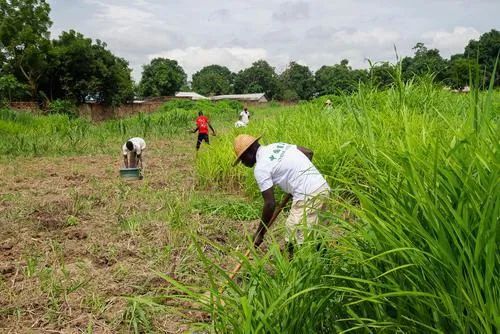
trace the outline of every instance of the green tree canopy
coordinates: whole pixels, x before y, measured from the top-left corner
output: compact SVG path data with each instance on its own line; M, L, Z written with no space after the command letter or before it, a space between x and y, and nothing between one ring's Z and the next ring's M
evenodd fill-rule
M447 72L447 61L441 57L438 49L428 49L424 44L419 42L414 47L415 52L414 57L405 57L402 61L403 79L408 80L415 76L421 76L425 74L432 73L435 75L436 80L441 81L445 80Z
M479 70L478 65L475 59L471 59L467 58L462 54L458 54L456 55L452 55L448 64L448 66L445 83L453 88L457 89L461 89L468 85L470 81L470 73L473 73L477 70Z
M314 83L314 77L310 70L307 66L301 65L297 63L292 61L284 72L280 75L280 79L282 84L285 91L295 91L296 95L299 99L306 100L310 99L313 95L315 90Z
M133 83L130 75L131 71L127 62L123 59L115 56L106 48L106 44L98 40L94 43L80 33L71 30L67 32L63 32L58 39L53 41L53 48L49 51L50 67L43 88L46 95L53 99L70 99L77 103L83 103L89 97L106 104L115 105L129 101L133 98Z
M143 68L142 78L140 84L140 91L143 96L170 96L175 94L186 82L187 78L186 74L180 65L178 65L177 61L163 58L154 58L149 65L144 65Z
M43 0L0 0L0 51L3 55L1 58L3 62L2 67L15 76L21 82L27 82L32 98L38 98L37 94L39 83L42 77L46 73L48 66L47 54L50 48L49 34L49 29L52 23L49 18L50 8L49 4Z
M484 71L485 78L488 83L493 72L495 62L500 52L500 31L493 29L490 31L481 35L478 41L472 39L465 48L464 56L469 59L477 59L478 63ZM500 85L500 65L498 65L495 77L495 85Z
M369 81L372 86L380 88L387 88L391 86L394 82L393 76L394 78L395 71L394 67L389 64L389 62L383 62L371 64L369 72Z
M234 86L234 91L239 94L242 93L265 93L268 98L271 99L278 97L280 93L280 87L277 74L275 72L274 68L269 65L265 60L260 60L253 63L252 66L239 72L235 77Z
M0 102L5 101L10 101L17 100L26 96L28 92L28 87L20 82L11 74L2 74L0 77Z
M315 79L316 89L319 95L346 93L350 93L356 90L360 81L363 82L367 81L368 74L366 70L353 70L348 64L348 60L344 59L338 64L331 66L323 66L315 72Z
M209 65L194 74L192 80L192 89L200 94L209 96L214 95L230 94L233 90L233 85L234 75L227 67L218 65Z

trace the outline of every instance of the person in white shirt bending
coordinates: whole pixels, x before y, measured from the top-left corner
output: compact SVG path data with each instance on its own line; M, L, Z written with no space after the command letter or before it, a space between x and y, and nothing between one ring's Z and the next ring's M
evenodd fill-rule
M255 248L261 244L276 206L274 195L274 186L278 185L285 193L292 195L293 200L291 210L286 222L287 239L289 249L293 254L293 241L301 245L304 240L304 223L309 227L317 223L318 219L318 212L324 208L324 203L330 192L330 188L326 180L312 163L313 152L309 149L302 147L285 143L276 143L265 146L261 146L258 141L261 137L257 138L244 134L236 137L234 141L234 149L237 157L234 163L234 166L241 161L246 167L254 167L254 175L264 200L261 221L253 238Z
M239 116L239 120L235 123L235 127L244 127L248 125L250 117L250 114L246 106L241 112Z
M138 137L134 137L129 139L122 147L124 162L126 168L135 168L139 167L140 162L140 168L144 167L143 166L143 152L146 148L146 144L143 138Z

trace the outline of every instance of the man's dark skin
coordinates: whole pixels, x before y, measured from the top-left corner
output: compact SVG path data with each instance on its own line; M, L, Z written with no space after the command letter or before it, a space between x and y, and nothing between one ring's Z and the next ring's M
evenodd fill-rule
M131 165L132 168L139 166L139 161L142 169L142 159L141 155L136 154L136 166L132 167ZM132 152L134 148L134 146L132 142L131 141L127 141L126 146L128 150ZM124 155L124 163L126 168L129 168L128 157L127 155Z
M264 201L264 205L262 211L261 221L253 237L254 246L255 248L259 247L262 242L265 235L268 229L268 224L272 217L276 207L276 204L274 194L274 187L272 187L262 192L262 194ZM244 152L240 158L241 162L247 167L252 168L256 163L256 157L257 151L261 145L257 142L255 142ZM311 162L313 157L313 151L307 148L297 146L297 149L303 153Z
M214 129L210 123L209 121L208 124L209 127L212 131L213 136L216 136L215 130ZM191 133L194 133L198 131L198 127L197 127L191 131L193 132ZM203 116L203 112L200 111L198 114L199 116Z

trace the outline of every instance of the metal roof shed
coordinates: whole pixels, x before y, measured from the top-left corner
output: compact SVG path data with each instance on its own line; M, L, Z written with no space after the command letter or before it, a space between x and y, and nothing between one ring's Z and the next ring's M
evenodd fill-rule
M254 102L263 103L268 102L265 96L265 93L255 93L251 94L242 94L222 95L214 96L210 98L212 101L227 100L236 100L244 102Z
M175 95L176 98L182 98L194 100L208 100L208 98L195 92L177 92Z

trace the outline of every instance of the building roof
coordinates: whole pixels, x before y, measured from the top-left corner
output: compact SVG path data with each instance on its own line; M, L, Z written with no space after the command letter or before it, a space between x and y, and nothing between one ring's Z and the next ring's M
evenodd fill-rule
M195 92L177 92L175 95L175 97L184 98L190 98L193 100L201 100L208 99L208 98Z
M255 93L251 94L240 94L224 95L220 95L211 97L211 100L217 100L230 99L237 100L254 101L258 101L264 98L265 100L265 93Z

